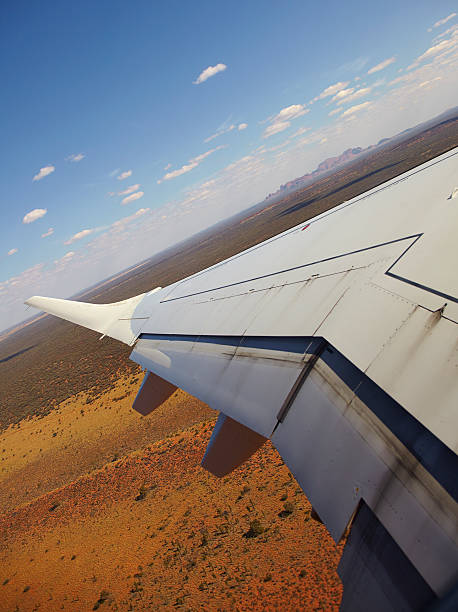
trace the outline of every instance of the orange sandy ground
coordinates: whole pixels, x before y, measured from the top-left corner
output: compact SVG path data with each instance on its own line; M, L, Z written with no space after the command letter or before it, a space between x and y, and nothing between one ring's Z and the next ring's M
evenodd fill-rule
M337 610L343 589L335 571L342 549L335 546L324 527L310 518L310 504L269 442L249 462L221 481L202 470L199 465L214 424L214 412L179 390L151 416L141 418L129 408L139 385L136 379L120 379L111 391L92 404L86 404L84 394L71 398L44 418L28 420L0 434L0 503L4 513L0 518L0 610L148 610L163 609L204 610ZM244 536L256 518L264 531L251 539ZM289 501L291 513L282 512Z

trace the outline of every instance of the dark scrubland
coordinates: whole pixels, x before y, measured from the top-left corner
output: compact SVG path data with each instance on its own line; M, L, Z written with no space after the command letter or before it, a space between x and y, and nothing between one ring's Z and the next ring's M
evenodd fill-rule
M121 300L159 286L165 286L227 258L313 217L451 149L458 144L458 116L452 116L421 131L410 131L402 137L398 137L294 192L274 201L268 200L163 252L80 295L78 299L100 303ZM94 399L107 389L120 374L132 374L138 371L138 366L129 361L130 348L108 338L100 341L98 334L47 315L0 341L0 429L31 415L44 415L65 399L84 390Z

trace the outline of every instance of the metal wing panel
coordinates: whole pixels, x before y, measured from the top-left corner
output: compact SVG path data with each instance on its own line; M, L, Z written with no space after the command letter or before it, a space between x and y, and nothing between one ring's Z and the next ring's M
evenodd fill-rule
M188 392L263 436L269 437L277 422L276 416L290 389L304 364L302 352L275 351L244 345L240 337L228 337L210 338L206 337L186 338L175 337L165 338L144 335L137 343L130 359Z
M409 301L375 286L366 278L366 282L353 283L343 298L335 304L332 311L317 328L316 333L326 338L352 361L358 367L363 370L370 366L385 345L403 325L414 311L417 306ZM341 333L344 326L345 333Z
M239 335L247 330L254 335L312 335L343 293L349 286L366 282L381 269L386 268L405 248L404 240L386 245L370 247L363 252L342 255L337 259L309 264L263 278L259 278L234 285L226 285L183 297L173 298L169 295L156 303L153 317L142 327L142 332L153 333L166 333Z
M347 386L330 368L320 361L302 386L286 416L273 433L272 441L308 497L333 537L338 541L362 499L372 508L381 522L436 593L444 594L457 578L458 558L457 505L455 500L431 475L402 442ZM452 476L456 465L456 459L450 468ZM436 470L442 469L438 463Z
M417 307L408 317L398 331L387 339L377 357L367 369L367 374L383 388L389 389L392 396L455 452L458 452L457 408L458 404L458 355L457 324L440 315Z
M443 156L433 163L429 163L344 204L308 222L308 228L303 231L303 224L189 278L176 285L168 298L176 298L257 277L266 276L278 271L292 268L302 263L317 261L364 249L372 245L386 243L399 238L415 235L425 231L425 221L429 222L432 209L436 208L436 203L444 201L454 186L456 159L456 152ZM438 193L437 184L442 187Z
M447 607L436 608L437 599L434 593L399 548L388 532L367 505L362 503L355 518L350 535L346 543L338 568L338 573L345 586L339 612L396 612L410 610L446 611Z
M434 218L427 222L427 232L416 240L413 244L389 270L390 275L402 280L406 284L422 287L426 287L445 301L450 301L455 304L457 296L453 295L456 290L456 276L453 272L456 261L450 261L450 254L456 250L456 233L453 229L458 227L458 208L456 200L443 200L438 202L438 206L434 207Z

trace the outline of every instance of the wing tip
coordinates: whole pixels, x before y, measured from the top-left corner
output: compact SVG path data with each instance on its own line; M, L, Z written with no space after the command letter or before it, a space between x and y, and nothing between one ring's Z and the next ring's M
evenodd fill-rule
M44 297L35 295L36 296L32 296L24 301L24 304L30 307L37 308L35 309L43 310L45 306L47 301L49 298Z
M32 296L30 297L24 301L24 304L30 306L35 306L35 305L37 302L37 300L43 299L42 296Z

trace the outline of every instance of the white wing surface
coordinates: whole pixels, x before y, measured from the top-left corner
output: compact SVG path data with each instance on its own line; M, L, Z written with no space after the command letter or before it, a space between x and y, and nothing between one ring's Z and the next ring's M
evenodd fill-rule
M458 272L458 198L452 197L458 182L458 152L457 148L326 213L173 285L112 305L94 305L35 297L25 303L134 345L131 358L156 376L146 380L135 403L144 414L179 386L221 412L203 462L205 468L222 477L248 458L267 439L271 439L336 541L352 526L339 569L345 587L341 610L419 610L457 596L458 554Z

